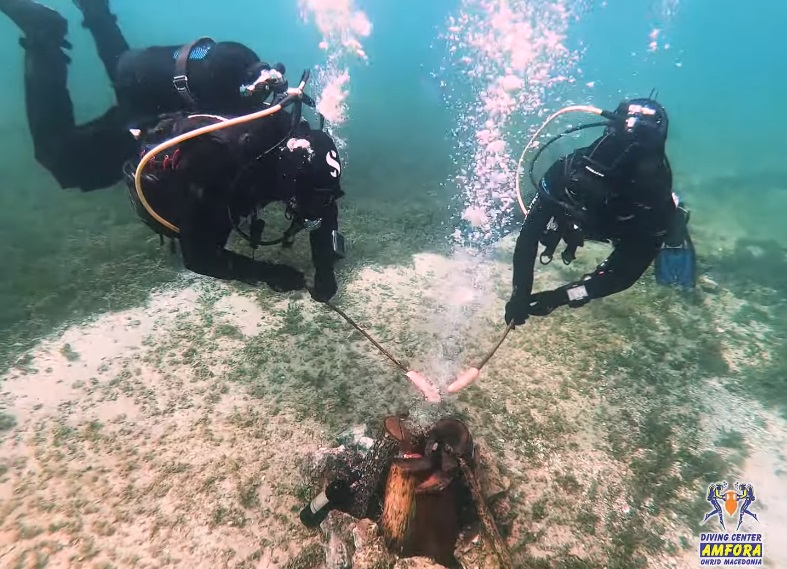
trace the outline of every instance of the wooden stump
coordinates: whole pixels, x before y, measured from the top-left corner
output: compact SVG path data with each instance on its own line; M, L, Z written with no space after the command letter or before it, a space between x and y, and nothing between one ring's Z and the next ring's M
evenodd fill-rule
M392 552L399 553L406 539L409 527L415 513L415 491L417 480L414 475L406 472L394 463L390 468L385 491L384 507L381 524L386 544Z

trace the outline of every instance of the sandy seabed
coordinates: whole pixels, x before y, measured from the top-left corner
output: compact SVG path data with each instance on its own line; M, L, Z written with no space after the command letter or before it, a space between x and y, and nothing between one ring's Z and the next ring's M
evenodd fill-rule
M297 514L305 495L299 470L302 459L333 440L324 423L265 398L253 397L245 384L225 380L230 359L253 337L285 329L288 308L296 301L308 316L318 310L308 299L274 299L263 309L255 296L212 281L191 278L183 287L155 292L146 307L104 315L46 338L1 380L0 406L17 421L0 443L0 565L4 567L103 567L274 568L283 567L310 543L320 542L320 537L300 527ZM418 254L410 267L366 268L345 286L348 298L381 316L399 313L404 321L422 316L420 325L425 332L447 336L471 333L460 325L463 306L475 303L476 309L500 313L503 296L481 301L473 280L498 277L510 269L503 263L475 264L465 260ZM754 404L736 399L717 384L710 400L719 407L707 417L709 431L718 428L717 418L757 440L739 475L759 489L760 530L766 545L766 558L773 567L787 567L787 550L780 541L787 532L785 465L787 430L784 420ZM578 430L572 437L585 451L547 452L537 467L521 456L515 445L501 447L499 459L513 475L524 474L531 483L516 490L535 500L555 473L573 471L581 481L602 480L611 485L626 473L603 453L592 430ZM513 341L503 350L510 386L482 379L473 389L483 390L504 415L526 411L517 395L533 383L546 392L559 392L560 377L568 372L548 360L527 360L526 344ZM420 360L445 385L464 362L448 345L438 354L425 347ZM578 555L589 553L587 541L565 524L552 527L549 541ZM593 398L581 395L558 404L568 421L592 420ZM440 330L439 320L424 318L419 305L453 306L455 330ZM652 559L651 567L696 567L696 553L691 550L673 557ZM297 345L295 352L270 356L308 367L307 344ZM390 328L391 339L407 330L407 325L388 319L378 326ZM514 524L512 542L531 525L524 513ZM214 296L207 328L203 296ZM527 410L536 421L548 410L534 408ZM625 513L625 502L609 502L608 507ZM535 454L550 441L532 441ZM379 357L368 346L360 345L370 359ZM216 328L232 331L219 336L209 334ZM674 520L667 529L686 531ZM531 555L548 554L533 544ZM404 379L399 390L413 390Z

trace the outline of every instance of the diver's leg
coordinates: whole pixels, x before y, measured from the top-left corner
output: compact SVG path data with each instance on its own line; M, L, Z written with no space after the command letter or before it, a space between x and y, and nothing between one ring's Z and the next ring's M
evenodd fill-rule
M129 46L118 25L116 16L109 11L108 0L73 0L78 8L82 11L84 18L82 26L91 32L100 58L110 79L114 83L118 59L124 52L128 50Z
M67 21L56 12L30 0L0 0L0 10L15 22L25 36L19 42L24 48L24 77L26 112L37 161L54 174L60 161L59 155L67 148L67 139L75 127L74 111L67 85L67 65L70 60L60 47L64 45L67 28Z
M713 510L705 514L705 515L703 519L703 523L707 522L707 520L719 514L720 509L718 505L715 501L716 500L709 499L708 502L712 505L713 509Z
M31 45L71 48L71 45L65 39L68 29L67 21L58 12L32 0L0 0L0 11L10 18L20 29L26 37L19 42L24 46Z
M724 522L723 514L722 509L720 504L716 503L716 506L720 523L723 529L726 529Z
M67 88L67 58L58 48L44 48L27 44L25 51L25 60L24 75L26 112L36 160L53 175L62 187L73 187L69 176L64 174L64 167L69 161L67 156L70 152L69 139L76 128L72 101Z
M121 115L115 107L100 117L86 124L76 126L72 102L66 86L67 66L65 55L58 50L40 50L27 47L25 55L25 93L28 123L33 141L36 160L49 171L62 188L79 188L85 192L114 185L121 178L123 162L131 157L137 149L137 144L132 134L125 127Z
M98 119L82 126L76 126L72 101L67 86L67 66L70 60L61 48L66 43L67 22L58 13L30 0L0 0L0 10L19 26L25 36L20 42L25 49L24 74L26 112L37 161L48 170L63 188L78 187L86 191L110 186L120 179L123 161L131 156L137 147L133 135L124 128L118 112L114 108Z
M138 142L125 125L123 116L118 107L112 107L102 116L90 122L76 127L72 132L68 140L68 150L58 172L60 184L66 187L76 187L83 191L91 191L109 187L121 181L124 163L135 155L139 149Z
M759 521L756 514L752 512L748 509L751 504L752 500L747 500L742 508L741 513L741 519L742 521L744 515L748 515L752 517L756 520Z

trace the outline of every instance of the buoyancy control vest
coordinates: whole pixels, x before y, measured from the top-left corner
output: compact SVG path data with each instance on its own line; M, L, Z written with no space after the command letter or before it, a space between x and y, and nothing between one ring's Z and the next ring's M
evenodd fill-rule
M193 199L193 192L212 192L211 199L229 205L240 211L251 208L264 198L261 193L275 195L276 189L275 150L287 137L289 123L285 112L246 124L238 125L203 135L163 151L147 164L142 175L142 192L147 206L142 202L134 182L135 172L144 155L163 142L186 132L229 118L206 114L189 114L180 112L162 115L154 126L141 130L138 137L139 154L124 165L124 176L132 204L138 216L157 234L172 238L177 237L177 233L158 221L151 211L178 228L182 224L185 200ZM242 173L248 174L246 179L240 179Z

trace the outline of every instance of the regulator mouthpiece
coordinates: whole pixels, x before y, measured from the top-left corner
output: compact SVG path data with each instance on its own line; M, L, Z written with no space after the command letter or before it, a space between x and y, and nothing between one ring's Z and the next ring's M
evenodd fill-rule
M283 73L277 69L263 69L256 80L250 84L240 86L240 92L242 96L251 96L261 89L268 90L277 88L286 84ZM279 68L283 69L283 65Z

